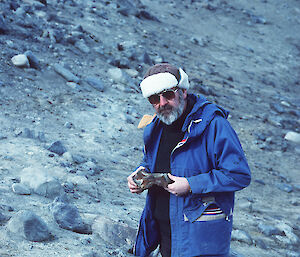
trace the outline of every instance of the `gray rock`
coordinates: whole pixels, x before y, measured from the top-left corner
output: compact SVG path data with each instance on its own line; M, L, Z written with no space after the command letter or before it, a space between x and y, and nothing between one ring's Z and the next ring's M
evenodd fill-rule
M62 194L63 190L63 189L61 185L58 180L54 179L52 179L52 180L41 183L34 191L35 193L48 198L53 199L58 196Z
M74 45L75 47L85 54L86 54L90 53L90 49L85 43L83 40L78 40L80 41L76 41Z
M59 64L54 64L53 67L56 72L68 81L70 82L74 82L79 83L81 79L76 76L71 72L70 71Z
M293 191L293 189L292 185L291 185L284 183L278 183L277 182L276 187L282 191L289 193Z
M2 15L0 15L0 34L4 34L8 33L8 28L6 23Z
M20 54L13 56L11 59L12 63L17 67L23 68L27 68L30 67L29 62L29 61L26 55L22 54Z
M34 139L35 137L35 133L34 131L29 129L30 128L25 128L21 133L23 137L28 138Z
M107 73L114 82L124 84L127 86L131 86L134 87L135 82L133 80L128 74L119 68L110 68Z
M1 225L6 222L9 218L8 217L4 215L0 212L0 223Z
M14 193L21 195L30 195L31 193L30 188L23 184L19 183L15 183L12 185L12 189Z
M280 114L284 113L285 111L283 107L281 107L283 106L277 103L270 103L270 105L271 109Z
M238 230L233 230L232 233L232 240L233 240L246 243L249 245L252 245L253 241L251 237L246 231Z
M52 208L52 212L55 220L61 228L73 231L74 232L82 234L90 234L93 232L92 231L89 225L85 224L82 219L76 206L73 205L68 203L58 202L54 202Z
M100 217L96 218L92 226L93 232L94 234L98 234L102 239L108 243L112 243L117 246L124 246L125 241L126 242L130 245L134 243L136 233L136 229L133 228L125 224L120 223L108 218L103 216L98 216Z
M298 144L299 143L300 145L300 133L295 132L291 131L287 132L287 133L284 138L285 139L289 141L290 141L294 142Z
M73 162L77 164L81 164L87 162L87 158L82 155L78 154L72 154L72 158Z
M38 132L37 139L41 142L46 142L47 141L45 135L45 133L43 132Z
M40 66L38 58L32 53L33 52L29 50L25 52L24 55L26 55L29 61L29 63L30 67L38 70L42 69L40 67Z
M138 13L138 9L136 5L135 5L133 1L125 0L117 0L117 4L119 8L118 11L121 14L125 16L133 15L137 15Z
M20 177L21 177L21 183L29 187L35 193L48 198L53 199L58 196L62 194L64 192L62 187L57 178L56 178L51 174L49 170L43 167L30 167L23 169L23 170Z
M86 82L91 86L97 90L101 92L103 92L105 87L104 86L103 82L99 79L94 77L90 77L86 79Z
M284 232L276 227L271 225L267 225L263 223L260 223L258 226L259 231L263 233L263 234L267 236L280 235L284 235Z
M74 127L74 124L71 122L67 122L63 125L67 128L70 129Z
M140 10L135 16L139 18L140 19L149 20L157 22L161 22L160 21L157 17L145 10Z
M61 156L62 155L66 152L67 152L67 150L61 141L57 141L53 143L48 149L48 150Z
M282 236L278 235L277 237L276 235L276 239L285 243L288 245L298 245L299 241L299 239L297 235L293 232L293 228L287 224L280 222L276 227L284 232L284 235Z
M261 248L262 249L268 249L268 248L263 239L259 238L255 240L255 245Z
M147 52L144 52L143 56L142 57L142 62L151 66L151 64L152 66L154 62L153 61Z
M26 211L20 211L13 216L10 220L7 225L7 228L10 232L22 237L30 241L38 242L45 241L51 239L52 236L49 230L47 225L41 218L31 211L30 211L24 210Z

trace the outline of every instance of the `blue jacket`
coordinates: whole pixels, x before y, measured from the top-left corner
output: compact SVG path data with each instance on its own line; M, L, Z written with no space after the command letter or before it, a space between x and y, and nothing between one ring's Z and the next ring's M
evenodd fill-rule
M234 191L240 190L249 185L251 178L250 171L239 140L235 132L227 120L228 112L221 108L209 102L203 96L188 95L195 103L191 111L186 118L182 129L185 134L183 140L172 150L170 161L171 173L176 176L186 177L193 192L182 196L176 196L170 193L169 210L171 229L171 253L172 257L225 254L229 252L232 224L232 216L234 205ZM160 240L156 221L153 217L153 207L154 197L149 189L146 200L146 204L141 217L134 252L136 256L146 257L157 247ZM155 163L162 130L162 125L160 119L156 118L144 129L144 141L145 145L144 158L141 165L154 172ZM196 221L211 203L217 204L225 214L227 218L211 221ZM207 202L208 197L214 201Z

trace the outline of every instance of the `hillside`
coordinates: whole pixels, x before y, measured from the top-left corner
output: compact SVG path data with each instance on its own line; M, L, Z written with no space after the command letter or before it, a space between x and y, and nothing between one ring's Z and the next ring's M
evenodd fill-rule
M141 95L139 84L144 73L150 65L160 62L169 62L183 68L189 76L193 94L201 94L230 111L229 121L238 133L252 172L252 184L237 194L232 241L232 257L272 257L276 256L299 257L300 247L300 138L300 1L258 0L249 1L201 0L137 0L91 1L76 0L13 1L0 1L0 44L1 50L0 73L0 193L0 256L76 256L80 257L111 256L133 256L127 251L132 247L140 215L144 205L145 193L135 196L128 191L126 178L141 161L143 146L143 130L136 128L142 116L153 113L151 106Z

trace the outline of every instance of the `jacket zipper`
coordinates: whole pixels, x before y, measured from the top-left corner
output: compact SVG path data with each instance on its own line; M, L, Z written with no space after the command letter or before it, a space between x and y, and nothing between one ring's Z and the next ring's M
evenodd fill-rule
M175 150L180 147L186 143L189 137L188 135L188 137L179 142L172 151L171 154L172 155ZM192 120L189 125L188 128L188 134L190 134L190 130L193 123L195 123L196 124L201 122L202 120L203 119L198 119L196 120Z

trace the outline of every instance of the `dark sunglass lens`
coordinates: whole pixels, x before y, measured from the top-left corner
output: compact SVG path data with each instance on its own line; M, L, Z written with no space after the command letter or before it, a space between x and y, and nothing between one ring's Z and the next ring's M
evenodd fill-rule
M159 95L151 95L148 99L151 104L156 104L160 102L160 98Z
M175 98L175 92L170 90L171 91L167 91L163 93L163 97L167 99L167 100L171 100Z

